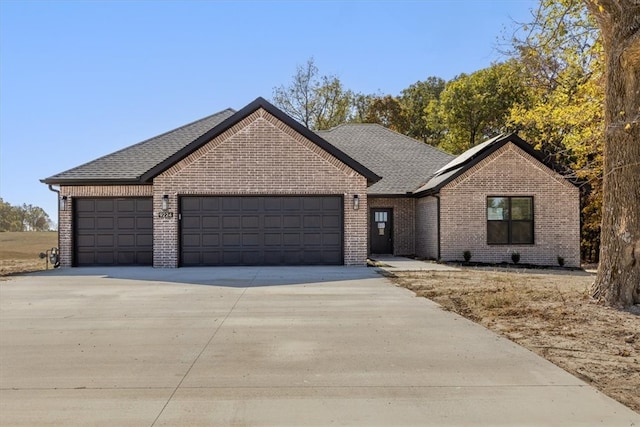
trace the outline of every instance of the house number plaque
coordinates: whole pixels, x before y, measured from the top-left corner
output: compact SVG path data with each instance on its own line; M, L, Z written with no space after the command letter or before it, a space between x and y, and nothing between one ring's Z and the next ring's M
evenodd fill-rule
M160 218L164 218L168 219L173 218L174 214L173 212L169 211L161 211L158 213L158 217Z

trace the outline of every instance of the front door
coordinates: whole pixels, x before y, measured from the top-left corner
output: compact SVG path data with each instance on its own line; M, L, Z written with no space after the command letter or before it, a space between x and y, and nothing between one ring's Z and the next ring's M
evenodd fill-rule
M372 208L370 218L370 253L375 254L393 254L392 223L393 209L389 208Z

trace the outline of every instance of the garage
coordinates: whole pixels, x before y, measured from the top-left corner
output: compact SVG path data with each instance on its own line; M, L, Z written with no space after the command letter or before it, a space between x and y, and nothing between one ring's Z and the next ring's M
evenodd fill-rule
M180 198L180 265L185 266L246 266L269 265L343 265L343 196L185 196Z
M78 198L74 200L74 265L79 266L150 266L153 262L153 210L152 197L142 198Z

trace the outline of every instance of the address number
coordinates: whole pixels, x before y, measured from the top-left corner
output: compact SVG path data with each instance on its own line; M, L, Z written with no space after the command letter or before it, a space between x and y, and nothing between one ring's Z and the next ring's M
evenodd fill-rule
M166 211L162 211L158 213L158 217L161 218L173 218L174 214L173 212Z

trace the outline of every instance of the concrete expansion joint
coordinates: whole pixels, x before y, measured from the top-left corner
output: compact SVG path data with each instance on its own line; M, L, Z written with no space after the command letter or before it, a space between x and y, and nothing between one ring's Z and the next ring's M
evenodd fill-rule
M175 394L191 371L194 366L204 352L206 350L228 318L233 311L240 300L244 295L249 288L245 287L225 316L223 320L220 323L215 329L210 337L193 361L161 409L151 425L153 427L161 416L166 408L173 398ZM257 274L253 277L252 282L256 280Z

